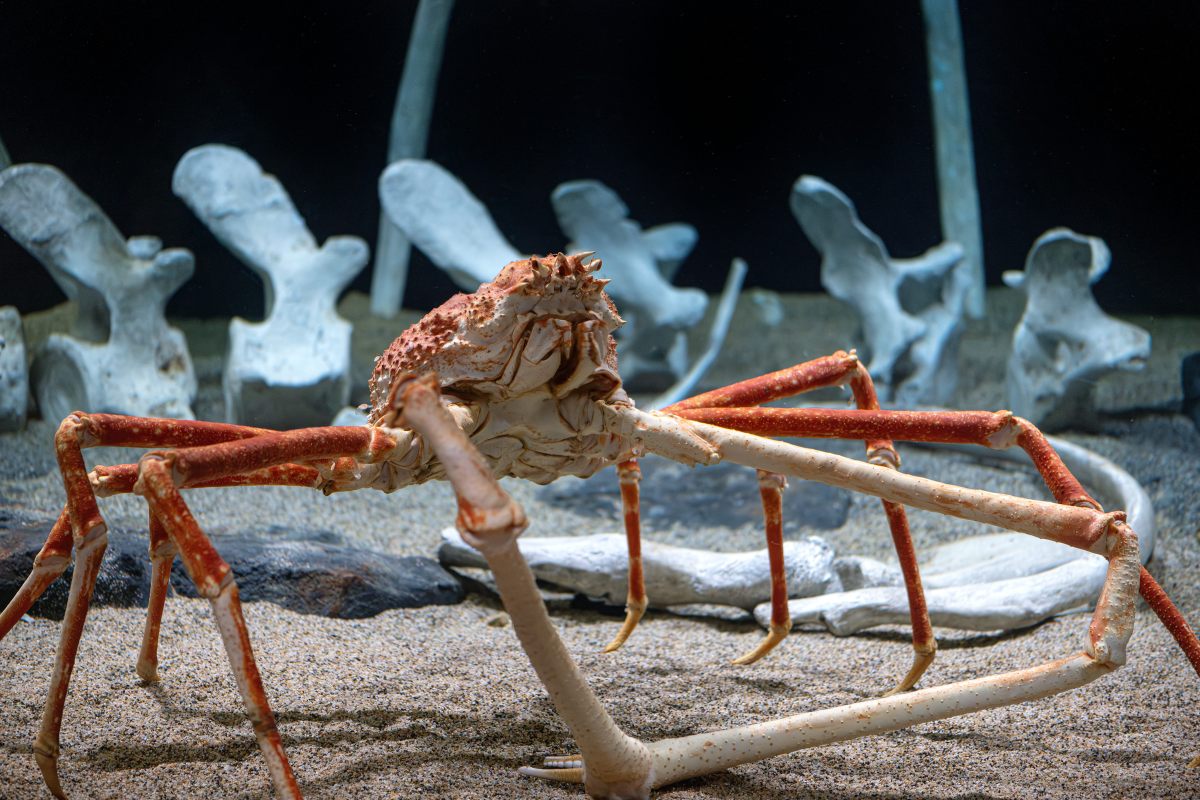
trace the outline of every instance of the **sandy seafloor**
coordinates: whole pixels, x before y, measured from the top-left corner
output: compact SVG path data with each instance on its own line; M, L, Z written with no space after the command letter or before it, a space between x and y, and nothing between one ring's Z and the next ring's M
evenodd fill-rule
M579 798L581 787L523 778L515 769L573 747L508 627L497 626L497 601L471 594L461 605L387 612L371 619L348 621L298 615L261 602L245 607L254 646L289 757L308 798ZM659 790L663 798L1056 798L1060 797L1191 798L1200 796L1200 772L1184 766L1200 749L1200 682L1159 622L1142 606L1127 667L1084 688L1047 699L783 756ZM266 773L204 601L174 598L168 601L161 643L161 684L142 685L134 672L144 610L95 608L88 619L63 723L61 775L73 798L270 798ZM651 613L621 652L601 655L620 618L594 609L559 604L551 616L594 687L624 730L649 741L868 699L889 688L908 665L911 653L904 628L884 628L844 639L819 631L793 633L768 659L748 668L728 664L762 635L752 621ZM1155 354L1146 373L1107 380L1098 388L1102 405L1143 409L1109 417L1098 432L1068 436L1112 459L1144 483L1156 506L1158 545L1150 567L1190 620L1200 620L1200 516L1195 489L1200 472L1200 433L1177 412L1179 356L1200 347L1200 319L1134 318L1155 335ZM230 489L188 494L201 525L229 530L274 524L325 529L391 552L434 554L440 529L453 520L453 498L446 485L430 485L392 495L360 493L330 497L293 489ZM48 797L31 754L58 638L58 622L20 623L0 645L0 798ZM845 312L824 297L783 297L784 323L765 328L763 305L743 299L726 350L707 382L727 381L832 351L848 342L853 327ZM1088 618L1074 615L1015 633L983 634L938 629L941 650L924 686L1020 668L1079 651ZM51 451L52 424L35 420L23 434L0 436L0 498L49 514L63 501ZM963 344L962 407L1000 408L1008 335L1019 309L1010 292L992 292L988 321L973 324ZM1030 473L905 447L905 470L943 480L1034 497L1046 496ZM888 535L877 501L856 496L843 529L821 532L840 553L887 557ZM588 519L538 502L530 485L505 481L534 519L529 535L582 534L616 529L610 520ZM202 416L218 413L221 342L202 338L214 325L190 324L188 330L203 388L197 407ZM725 549L761 548L758 530L687 530L671 527L646 532L657 540ZM961 521L915 511L912 528L919 548L984 530ZM102 500L114 536L144 536L144 508L137 497ZM364 354L399 331L374 320L356 333L357 371L365 370ZM95 457L109 463L130 456L101 450ZM354 314L364 300L351 297L343 313Z

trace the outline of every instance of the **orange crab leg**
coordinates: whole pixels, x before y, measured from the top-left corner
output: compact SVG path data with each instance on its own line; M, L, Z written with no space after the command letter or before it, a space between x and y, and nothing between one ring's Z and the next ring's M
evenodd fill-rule
M763 470L757 470L763 511L771 581L771 621L768 633L753 650L733 660L733 664L744 665L752 664L768 653L787 636L791 628L783 546L782 519L782 492L786 485L786 478L781 475Z
M839 351L833 354L697 395L665 408L664 412L686 416L689 410L705 408L739 408L752 415L760 404L821 388L849 384L858 410L879 410L878 396L869 373L853 352ZM906 513L901 505L882 501L907 591L913 633L914 665L892 692L902 691L912 688L934 659L936 647ZM901 462L888 436L865 437L868 462L881 466L898 469ZM780 592L773 575L772 594ZM779 582L786 578L780 573Z
M286 486L320 488L322 476L316 468L301 464L287 463L208 480L188 481L179 487L191 489L248 486ZM138 464L123 464L107 466L97 466L89 476L98 497L104 497L132 492L138 476Z
M850 411L837 409L762 409L692 409L678 412L678 416L726 428L764 435L851 438L886 435L902 440L977 444L995 448L1018 445L1028 453L1058 503L1102 511L1100 504L1087 493L1034 425L1005 411L989 412ZM1196 671L1200 676L1200 640L1157 583L1143 566L1138 590L1171 633Z
M1034 425L1007 412L957 411L937 411L933 412L876 410L756 408L696 408L672 412L683 418L766 436L790 436L849 439L886 437L909 441L975 444L995 448L1004 448L1016 444L1027 452L1056 500L1064 504L1099 508L1099 504L1085 491Z
M1139 592L1176 641L1195 670L1200 676L1200 641L1182 614L1157 582L1143 566L1140 572ZM1200 755L1189 766L1200 766Z
M72 546L70 523L68 513L64 508L51 530L43 546L35 558L30 574L0 614L0 641L42 594L65 570L70 561Z
M270 708L251 647L236 586L230 569L201 530L172 480L170 463L155 453L142 458L138 489L146 496L152 515L162 521L163 528L178 547L188 572L200 595L210 600L220 633L257 739L268 765L277 794L283 798L300 798L301 793L286 757L273 713Z
M689 409L737 407L752 414L758 404L816 389L848 383L859 409L874 410L879 408L877 394L869 374L853 352L839 351L833 354L697 395L665 408L663 412L684 415ZM913 632L914 664L892 692L904 691L913 687L934 659L936 647L906 513L901 505L882 501L906 586ZM740 664L752 663L767 653L787 635L784 626L787 591L783 564L781 522L778 536L772 536L771 519L781 516L780 493L786 484L781 477L779 485L760 489L767 528L768 559L781 565L779 569L772 569L772 624L767 636L755 649L734 661ZM636 493L630 498L622 476L622 496L631 566L629 582L631 598L637 591L644 599L645 593L639 569L636 590L633 565L635 548L640 549L639 511ZM889 438L885 436L865 437L868 462L884 467L898 468L900 460ZM607 648L606 652L620 647L642 616L627 604L627 616L619 634ZM776 598L785 597L781 611Z
M396 439L379 428L365 427L319 427L280 432L272 432L252 438L170 451L152 451L144 456L160 456L170 461L173 471L172 479L182 486L197 486L231 476L298 462L330 462L348 456L360 463L373 463L395 449Z
M628 553L628 567L626 617L619 631L602 652L613 652L622 646L642 618L647 607L647 601L640 543L640 505L639 484L641 473L635 458L617 464L617 468L621 494Z
M62 714L79 643L107 540L107 527L102 518L88 476L81 449L101 444L136 446L166 441L170 444L220 440L233 436L255 436L260 430L214 423L124 417L103 414L93 415L77 412L68 416L60 425L55 437L56 454L67 497L66 516L69 521L76 562L45 710L34 748L35 756L47 786L56 797L65 797L57 772ZM30 592L13 599L20 605L10 607L14 613L19 606L36 599L36 595ZM62 534L52 531L48 544L63 550ZM64 559L52 562L52 568L66 567ZM40 580L31 589L45 590ZM4 617L11 616L7 608Z
M163 611L169 586L171 570L175 556L179 554L179 548L170 537L157 516L151 511L149 515L149 547L152 563L152 570L146 623L136 668L137 673L144 681L155 682L159 680L157 669L158 660L157 651Z
M137 673L145 682L157 681L158 647L159 632L174 559L180 550L152 511L149 515L149 547L152 563L152 572L146 624L137 664ZM230 486L260 486L273 485L318 488L324 480L316 469L294 464L286 464L194 485L189 488L210 488ZM135 481L137 465L121 465L121 467L133 467ZM134 481L130 480L128 491L132 491Z
M349 456L371 461L396 447L392 436L371 428L318 428L283 433L226 424L74 413L63 420L54 440L67 498L66 512L71 528L76 565L47 701L34 751L48 788L58 797L65 797L57 772L60 729L67 691L97 574L107 542L107 528L101 516L82 455L82 448L99 445L139 446L174 445L189 449L149 453L142 461L173 463L169 478L182 484L219 484L238 474L287 465L269 474L277 478L315 478L317 471L291 462L304 460L323 461ZM221 591L211 597L226 643L244 641L245 637L236 595ZM278 790L285 796L298 797L279 765L272 746L259 735ZM127 490L128 470L114 469L97 476L98 485L109 479L108 491ZM164 500L152 509L172 537L176 520L164 515ZM198 573L203 580L211 580L217 567L214 561ZM153 626L161 612L152 605L147 627ZM143 651L144 670L150 666ZM152 637L149 633L144 638L144 648ZM234 664L241 686L242 674ZM21 597L22 605L31 593Z
M66 435L55 441L60 452L66 451L72 466L72 481L68 496L82 496L86 506L93 490L99 497L131 492L137 476L137 464L98 466L89 477L92 490L81 489L79 482L81 454L77 457L70 451L100 445L137 447L188 446L216 443L268 433L268 430L230 424L198 421L118 416L110 414L87 414L77 412L66 419L71 422ZM72 552L72 524L69 503L64 508L35 559L30 575L0 614L0 641L7 633L69 565ZM195 484L196 487L246 485L316 485L319 477L315 469L299 465L287 464L252 473L230 476L217 481Z
M859 366L858 357L843 350L832 354L687 398L664 409L665 413L675 413L683 409L695 408L756 406L774 400L794 396L814 389L840 385L855 376Z
M68 511L65 506L34 562L30 575L0 614L0 641L71 562L72 544ZM157 680L157 641L172 563L177 550L169 540L164 540L157 520L150 515L150 553L153 562L147 622L137 668L139 676L148 681ZM321 474L314 468L296 464L285 464L224 478L187 485L187 488L210 488L240 486L287 486L319 488L323 482ZM138 464L95 467L90 476L98 497L132 492L137 476Z

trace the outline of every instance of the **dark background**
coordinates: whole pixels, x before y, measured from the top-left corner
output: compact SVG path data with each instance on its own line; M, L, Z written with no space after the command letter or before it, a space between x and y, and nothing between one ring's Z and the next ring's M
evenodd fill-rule
M834 3L532 2L458 1L451 21L427 154L458 175L486 205L509 240L520 249L548 252L564 245L547 198L556 183L594 177L614 187L645 226L679 219L697 226L701 241L676 280L717 292L733 255L750 261L748 284L784 291L819 291L818 260L787 207L790 186L802 172L824 176L855 200L862 218L897 256L912 256L940 240L922 18L918 1ZM0 135L15 160L56 164L101 205L125 235L152 234L197 254L197 272L169 305L172 315L262 317L260 282L221 247L169 189L173 166L188 148L213 141L239 146L279 177L317 238L353 233L374 242L378 209L376 189L415 2L285 4L0 2ZM1113 269L1094 289L1108 311L1192 315L1200 296L1194 241L1199 138L1196 124L1200 4L960 1L989 284L998 284L1001 270L1020 268L1034 238L1059 224L1105 238L1114 254ZM61 302L62 294L36 261L0 232L0 301L28 312ZM449 280L418 255L413 261L405 306L427 309L455 290ZM371 277L365 270L353 287L366 291Z

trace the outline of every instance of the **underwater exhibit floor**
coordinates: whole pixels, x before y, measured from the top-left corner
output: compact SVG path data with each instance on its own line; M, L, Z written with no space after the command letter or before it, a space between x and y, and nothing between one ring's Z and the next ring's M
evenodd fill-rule
M266 602L245 604L254 649L292 766L308 798L583 798L583 787L522 777L516 769L575 748L494 599L472 592L458 605L388 611L369 619L343 620L297 614ZM1198 776L1185 765L1200 749L1200 681L1155 615L1140 602L1127 666L1087 686L1049 698L786 755L678 784L655 793L669 798L939 798L1196 797ZM173 596L167 602L160 643L160 684L144 684L134 672L145 614L142 608L92 608L82 641L63 720L60 772L71 798L272 797L269 781L206 602ZM889 626L841 639L821 630L795 632L763 660L749 667L729 664L763 636L750 615L650 612L621 651L600 653L621 622L617 612L560 600L550 613L566 645L619 725L644 741L682 735L869 699L889 689L908 666L912 653L906 627ZM1200 618L1200 432L1178 411L1180 353L1200 350L1200 319L1139 317L1135 321L1154 336L1154 352L1143 373L1109 376L1097 389L1101 409L1127 409L1104 417L1095 432L1059 434L1115 462L1141 482L1154 502L1158 534L1150 570L1194 626ZM266 488L189 492L189 503L203 528L224 531L273 527L332 530L354 542L396 554L433 556L456 511L451 488L437 482L386 495L366 491L328 497L300 489ZM0 644L0 799L49 797L31 753L57 646L59 622L35 618L18 624ZM852 317L827 296L782 296L778 325L766 324L765 303L752 292L743 297L724 351L705 383L715 385L843 348L852 334ZM920 685L929 686L1012 670L1076 653L1084 644L1089 617L1075 613L1017 632L988 634L937 628L939 655ZM34 419L23 433L0 435L0 510L57 514L64 494L53 460L53 423ZM989 291L989 318L970 327L962 344L959 407L1003 408L1004 361L1019 304L1008 290ZM899 445L906 472L1028 497L1044 497L1033 473L976 459ZM839 553L886 558L891 548L886 523L874 499L853 495L844 525L819 532ZM533 537L617 531L619 523L550 504L532 485L506 479L505 486L527 508ZM646 538L723 551L762 547L757 527L685 529L666 518L647 516ZM200 342L197 333L225 327L196 323L187 329L201 382L200 416L216 413L219 395L221 341ZM403 326L362 317L366 299L350 297L340 310L356 322L355 373ZM918 549L983 531L983 526L916 511L911 524ZM113 536L145 537L145 507L140 497L101 500ZM89 450L89 464L129 460L129 451ZM861 445L845 442L832 448L858 457ZM609 470L592 480L616 481Z

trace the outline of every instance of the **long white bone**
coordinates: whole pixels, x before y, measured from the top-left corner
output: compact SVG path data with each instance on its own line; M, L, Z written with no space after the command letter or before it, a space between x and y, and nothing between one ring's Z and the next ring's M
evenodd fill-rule
M388 163L407 157L422 157L425 153L434 103L437 79L454 0L420 0L413 22L405 58L405 63L392 116L387 157ZM372 278L370 307L372 314L393 319L399 311L405 290L411 243L390 220L385 209L380 211Z
M750 610L770 596L770 573L766 549L742 553L718 553L646 541L642 548L643 567L652 606L658 608L687 604L709 604L726 605ZM526 537L519 540L519 550L538 579L616 604L624 603L627 592L628 554L625 537L618 534L595 534L577 537ZM834 550L819 537L809 537L804 540L785 542L784 549L788 587L795 597L806 597L841 588L834 566ZM444 529L438 558L448 566L483 567L486 561L463 542L455 529Z

